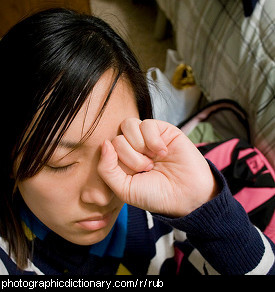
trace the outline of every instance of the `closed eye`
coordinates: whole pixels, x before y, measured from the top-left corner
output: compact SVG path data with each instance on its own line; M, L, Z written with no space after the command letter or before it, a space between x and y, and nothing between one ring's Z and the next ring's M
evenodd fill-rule
M49 165L47 165L47 167L50 171L55 172L65 172L75 164L76 163L74 163L64 166L57 167Z

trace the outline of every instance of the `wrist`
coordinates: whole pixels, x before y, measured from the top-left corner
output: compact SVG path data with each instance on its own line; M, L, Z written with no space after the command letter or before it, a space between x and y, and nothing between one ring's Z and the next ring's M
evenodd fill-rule
M169 215L174 218L180 217L184 217L188 215L193 212L200 207L213 199L220 194L224 186L222 175L216 168L211 161L206 160L207 162L208 171L204 172L206 175L198 180L194 183L194 188L191 192L190 196L189 207L185 203L185 208L181 207L184 206L180 202L176 204L180 209L173 214Z

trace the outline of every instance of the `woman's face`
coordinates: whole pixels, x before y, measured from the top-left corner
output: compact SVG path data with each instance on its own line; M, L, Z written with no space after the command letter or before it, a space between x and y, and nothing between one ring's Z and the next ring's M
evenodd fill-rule
M95 86L91 94L91 100L87 100L68 129L47 165L36 175L19 183L19 190L28 207L47 227L67 240L80 245L88 245L96 243L104 239L111 229L123 205L101 178L97 171L102 142L106 139L113 140L120 132L120 125L123 120L129 117L139 117L133 91L127 81L120 78L113 91L105 111L92 135L81 145L73 151L71 147L75 147L92 125L106 98L113 82L113 70L108 70L102 76Z

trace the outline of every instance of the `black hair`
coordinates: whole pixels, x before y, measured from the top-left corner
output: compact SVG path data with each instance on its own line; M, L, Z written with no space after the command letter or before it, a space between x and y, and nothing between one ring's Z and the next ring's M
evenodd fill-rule
M133 53L119 35L104 21L94 16L81 14L71 10L56 8L37 13L23 20L14 26L3 38L0 42L0 64L1 106L2 111L0 121L2 137L1 141L0 176L1 183L0 198L0 234L8 242L10 250L21 267L25 266L30 255L30 248L24 234L18 208L18 194L16 190L17 182L33 176L43 167L54 151L63 135L84 103L95 84L106 70L112 68L115 73L113 88L120 77L126 78L132 87L141 119L152 118L152 111L149 93L145 77ZM99 119L112 93L112 88L97 119Z

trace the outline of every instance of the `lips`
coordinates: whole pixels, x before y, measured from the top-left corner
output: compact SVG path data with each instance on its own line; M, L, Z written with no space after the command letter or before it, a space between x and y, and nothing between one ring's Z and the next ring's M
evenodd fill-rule
M79 221L77 223L80 227L86 230L93 231L101 229L107 226L110 222L113 216L113 213L115 212L111 212L104 215L102 215L89 218Z

